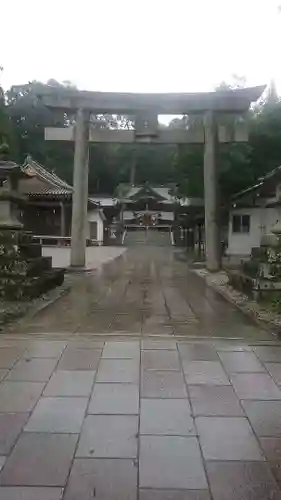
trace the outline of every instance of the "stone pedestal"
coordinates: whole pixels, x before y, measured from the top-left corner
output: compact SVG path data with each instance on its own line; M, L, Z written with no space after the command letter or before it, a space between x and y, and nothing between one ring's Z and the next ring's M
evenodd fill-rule
M31 235L25 233L21 230L8 229L0 227L0 299L9 301L18 300L26 300L34 298L54 287L62 284L64 280L64 269L52 269L52 260L48 257L42 257L41 245L34 242Z
M0 188L0 227L10 229L8 228L21 229L22 225L17 218L17 206L13 197L6 188Z

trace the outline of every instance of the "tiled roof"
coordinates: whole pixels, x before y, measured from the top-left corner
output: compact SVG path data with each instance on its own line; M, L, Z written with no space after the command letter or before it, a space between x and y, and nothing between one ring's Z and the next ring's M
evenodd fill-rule
M94 196L96 195L90 195L89 200L95 203L100 205L102 207L108 207L115 206L117 203L117 199L112 197L98 196L100 195Z
M281 166L278 166L264 176L259 178L256 184L249 187L235 194L232 198L234 200L239 199L247 195L260 189L261 188L269 181L280 176L281 172Z
M145 191L149 192L157 198L161 198L165 203L175 203L175 196L171 192L171 186L154 186L149 184L145 184L140 186L131 186L123 184L124 193L123 197L127 200L137 197L138 193Z
M39 191L32 192L32 191L27 192L27 194L29 197L33 197L42 196L42 197L46 196L61 197L59 196L66 197L71 196L72 194L72 192L66 189L56 187L52 189L44 188Z
M71 199L73 191L73 187L59 177L54 172L50 172L43 167L40 163L35 161L29 154L21 168L28 178L23 179L19 184L19 188L21 193L26 195L30 198L42 198L47 197L55 199ZM89 203L98 206L99 204L96 200L89 198Z
M22 184L22 188L28 196L33 196L51 196L67 196L72 195L73 189L70 185L61 179L54 173L47 170L38 162L32 159L31 156L27 156L26 160L22 166L22 170L28 177L33 178L40 181L37 187L31 184L28 179Z

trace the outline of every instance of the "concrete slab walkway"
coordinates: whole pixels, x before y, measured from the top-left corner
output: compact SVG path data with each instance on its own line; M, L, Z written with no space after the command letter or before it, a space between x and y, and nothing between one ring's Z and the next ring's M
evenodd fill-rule
M72 292L41 313L0 336L0 500L281 500L281 344L268 333L259 329L194 275L170 248L133 248L97 272L77 277Z
M0 500L60 500L88 500L94 498L100 500L249 500L280 499L281 435L281 346L249 345L244 343L216 342L181 342L151 339L122 341L78 340L58 341L0 338L0 370L2 381L0 385Z

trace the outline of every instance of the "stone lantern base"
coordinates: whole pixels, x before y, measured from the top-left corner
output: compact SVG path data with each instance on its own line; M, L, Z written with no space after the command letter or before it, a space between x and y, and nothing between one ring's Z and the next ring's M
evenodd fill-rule
M21 230L0 227L0 297L3 300L26 300L34 298L54 287L62 284L64 280L64 269L52 269L52 261L50 257L42 257L42 252L41 245L37 243L32 239L32 235L28 234Z

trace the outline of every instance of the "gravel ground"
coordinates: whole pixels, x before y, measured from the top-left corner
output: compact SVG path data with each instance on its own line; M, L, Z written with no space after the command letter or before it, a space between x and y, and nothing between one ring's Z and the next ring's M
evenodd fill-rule
M236 290L228 284L228 275L223 271L216 273L211 273L204 269L195 269L194 272L205 280L207 284L217 290L229 300L240 308L244 313L249 315L256 321L263 324L263 326L272 331L277 335L281 335L281 315L269 310L263 306L242 293Z
M63 284L32 300L26 301L5 301L1 302L0 307L0 334L4 325L7 332L6 326L10 323L25 316L33 316L39 311L43 309L51 304L61 297L69 292L76 276L66 275Z

